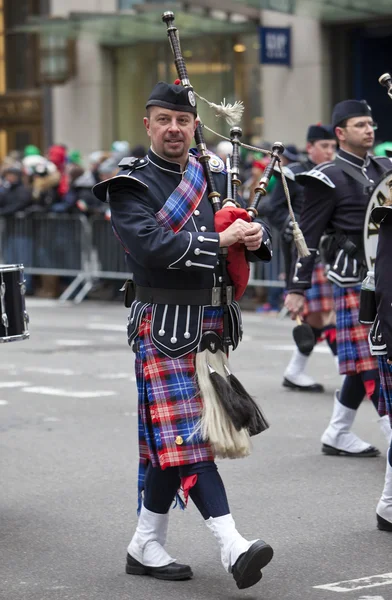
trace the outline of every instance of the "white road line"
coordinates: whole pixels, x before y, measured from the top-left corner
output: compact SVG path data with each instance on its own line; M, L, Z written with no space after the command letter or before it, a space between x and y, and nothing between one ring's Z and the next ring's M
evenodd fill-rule
M384 600L384 597L377 595L379 596L362 596L357 600Z
M98 374L98 378L103 379L109 379L113 380L120 379L127 379L131 381L136 381L136 377L135 376L130 374L131 373L122 372L124 373L106 373Z
M28 382L18 381L12 381L6 382L8 381L2 381L4 382L0 382L0 388L15 388L19 387L28 386L29 384Z
M347 592L380 586L387 585L392 585L392 572L358 579L347 580L324 585L314 586L314 589L321 589L336 592Z
M60 346L87 346L92 345L95 343L93 341L87 340L83 340L61 339L56 341L56 344Z
M61 375L72 376L77 374L77 372L70 369L53 368L35 367L24 367L23 370L29 372L33 372L47 374L56 374Z
M26 387L22 389L23 392L54 396L62 396L70 398L88 398L105 397L110 396L117 395L117 393L113 391L74 391L64 390L56 388L46 387Z
M92 330L113 331L119 331L123 332L123 333L127 331L127 327L125 323L123 325L117 324L92 323L88 323L86 326L87 329Z
M262 344L261 347L263 349L281 351L292 351L296 348L296 344L288 344L276 345ZM318 343L314 348L313 352L319 353L328 354L331 352L327 345L321 347Z
M0 406L8 405L8 401L4 400L0 400Z

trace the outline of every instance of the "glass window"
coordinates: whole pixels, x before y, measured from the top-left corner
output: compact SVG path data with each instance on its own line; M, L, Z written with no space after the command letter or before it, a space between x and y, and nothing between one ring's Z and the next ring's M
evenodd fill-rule
M190 81L199 95L219 105L224 98L229 103L243 99L245 110L241 125L245 139L260 138L262 133L261 94L258 35L256 33L231 36L207 36L196 39L186 39L180 42L186 63ZM131 145L148 143L142 120L145 113L145 103L155 83L160 80L174 81L177 77L171 50L168 42L154 44L143 44L115 49L115 91L116 139L128 139ZM221 134L228 136L230 128L222 119L215 119L214 110L198 99L198 108L200 116L205 125ZM206 142L212 145L218 142L217 136L205 129Z

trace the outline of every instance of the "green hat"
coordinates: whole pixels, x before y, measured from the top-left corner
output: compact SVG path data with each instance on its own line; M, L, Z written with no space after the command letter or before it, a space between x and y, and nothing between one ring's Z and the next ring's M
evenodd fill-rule
M377 156L383 156L390 157L392 154L392 142L383 142L385 143L378 144L374 149L374 154Z
M81 152L77 150L73 150L68 153L68 161L75 164L80 165L82 165L82 159Z
M27 145L24 150L24 156L30 156L41 155L41 153L38 147L34 145Z

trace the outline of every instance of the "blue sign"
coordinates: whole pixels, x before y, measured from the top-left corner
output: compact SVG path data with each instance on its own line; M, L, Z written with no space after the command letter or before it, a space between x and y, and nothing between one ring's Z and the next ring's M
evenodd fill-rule
M261 54L260 55L261 64L265 64L291 66L291 28L265 27L260 27Z

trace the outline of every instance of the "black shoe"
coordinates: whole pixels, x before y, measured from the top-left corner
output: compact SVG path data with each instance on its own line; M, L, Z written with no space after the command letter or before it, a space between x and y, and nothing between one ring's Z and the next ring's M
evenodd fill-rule
M191 566L175 563L171 563L165 566L159 567L148 567L143 565L135 559L128 553L127 555L126 570L126 574L137 575L148 575L161 580L183 580L190 579L194 576L190 567Z
M327 455L339 456L362 457L376 457L380 455L380 451L376 447L370 446L366 449L361 452L357 453L350 452L343 450L338 449L333 447L326 444L322 444L322 452Z
M304 392L318 393L322 393L325 391L323 385L316 383L306 386L299 385L289 380L285 377L282 384L283 386L292 390Z
M392 530L392 523L383 518L379 515L376 512L377 522L377 526L379 530L387 531L391 532Z
M257 540L245 553L241 554L232 568L232 573L238 588L243 589L248 588L256 584L262 577L261 569L265 567L271 560L273 556L273 548L261 540Z

